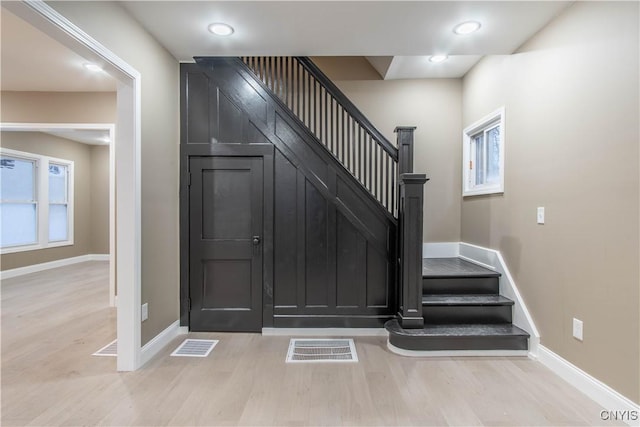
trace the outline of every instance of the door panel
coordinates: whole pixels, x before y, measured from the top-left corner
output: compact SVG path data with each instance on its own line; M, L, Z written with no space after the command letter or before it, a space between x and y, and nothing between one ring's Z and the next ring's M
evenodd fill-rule
M261 157L195 157L190 160L191 183L190 190L190 329L194 331L260 331L262 327L262 291L263 273L262 269L263 199L263 166Z

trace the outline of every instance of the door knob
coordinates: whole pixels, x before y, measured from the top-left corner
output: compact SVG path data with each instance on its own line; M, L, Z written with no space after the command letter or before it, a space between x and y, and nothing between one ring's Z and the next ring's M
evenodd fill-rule
M261 236L253 236L253 245L257 246L258 245L259 245L261 240L260 237Z

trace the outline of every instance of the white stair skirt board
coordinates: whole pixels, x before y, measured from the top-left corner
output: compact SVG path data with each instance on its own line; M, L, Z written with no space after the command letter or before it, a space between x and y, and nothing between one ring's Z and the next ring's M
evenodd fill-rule
M431 243L423 243L423 258L455 258L459 256L459 242L435 242Z
M632 421L629 417L617 419L625 422L629 425L635 426L640 425L638 419L640 416L640 406L597 379L572 364L544 346L540 345L538 355L538 361L593 400L602 406L604 410L613 412L618 411L619 417L621 412L625 411L629 414L636 414L636 419ZM608 421L603 420L603 425L608 423Z
M102 348L96 352L91 355L95 356L111 356L116 357L117 355L117 339L116 339Z
M327 362L331 363L350 362L358 362L358 359L355 346L353 339L312 339L306 338L300 339L292 338L290 342L285 363L314 363Z
M388 349L392 352L399 355L409 357L528 357L529 353L528 350L446 350L428 351L408 350L399 348L387 342Z
M513 312L513 324L529 333L529 352L533 357L537 356L538 348L540 340L540 336L531 316L510 272L504 260L499 251L461 242L459 245L459 257L464 260L468 261L493 270L502 274L499 280L499 290L500 294L514 301Z
M357 336L388 336L388 332L383 328L262 328L262 335L267 336L305 336L328 337Z
M171 356L180 357L207 357L218 343L218 340L192 339L187 339L182 342L178 348L171 353Z

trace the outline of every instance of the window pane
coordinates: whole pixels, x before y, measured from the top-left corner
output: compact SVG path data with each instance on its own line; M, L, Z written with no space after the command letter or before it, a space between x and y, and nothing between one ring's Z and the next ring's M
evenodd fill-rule
M4 156L0 156L0 179L1 183L0 190L0 196L2 200L23 201L30 201L35 200L34 193L34 184L35 162L33 161Z
M68 228L67 205L49 205L49 241L62 241L67 240Z
M500 177L500 125L488 130L486 134L487 136L487 163L486 181L489 183L495 183L499 181Z
M63 165L59 165L51 163L49 166L49 203L67 203L67 166Z
M0 206L0 224L2 228L0 235L0 246L4 247L37 243L36 210L36 204L24 204L2 203Z
M475 185L480 185L485 183L485 154L484 133L477 134L473 138L473 142L475 145L475 151L476 155L474 167L475 171Z

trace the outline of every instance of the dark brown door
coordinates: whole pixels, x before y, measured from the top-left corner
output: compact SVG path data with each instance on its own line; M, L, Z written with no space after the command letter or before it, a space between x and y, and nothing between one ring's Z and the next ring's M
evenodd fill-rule
M262 327L262 312L263 252L262 248L263 220L263 165L261 157L197 157L190 160L191 185L190 190L190 329L194 331L260 331Z

